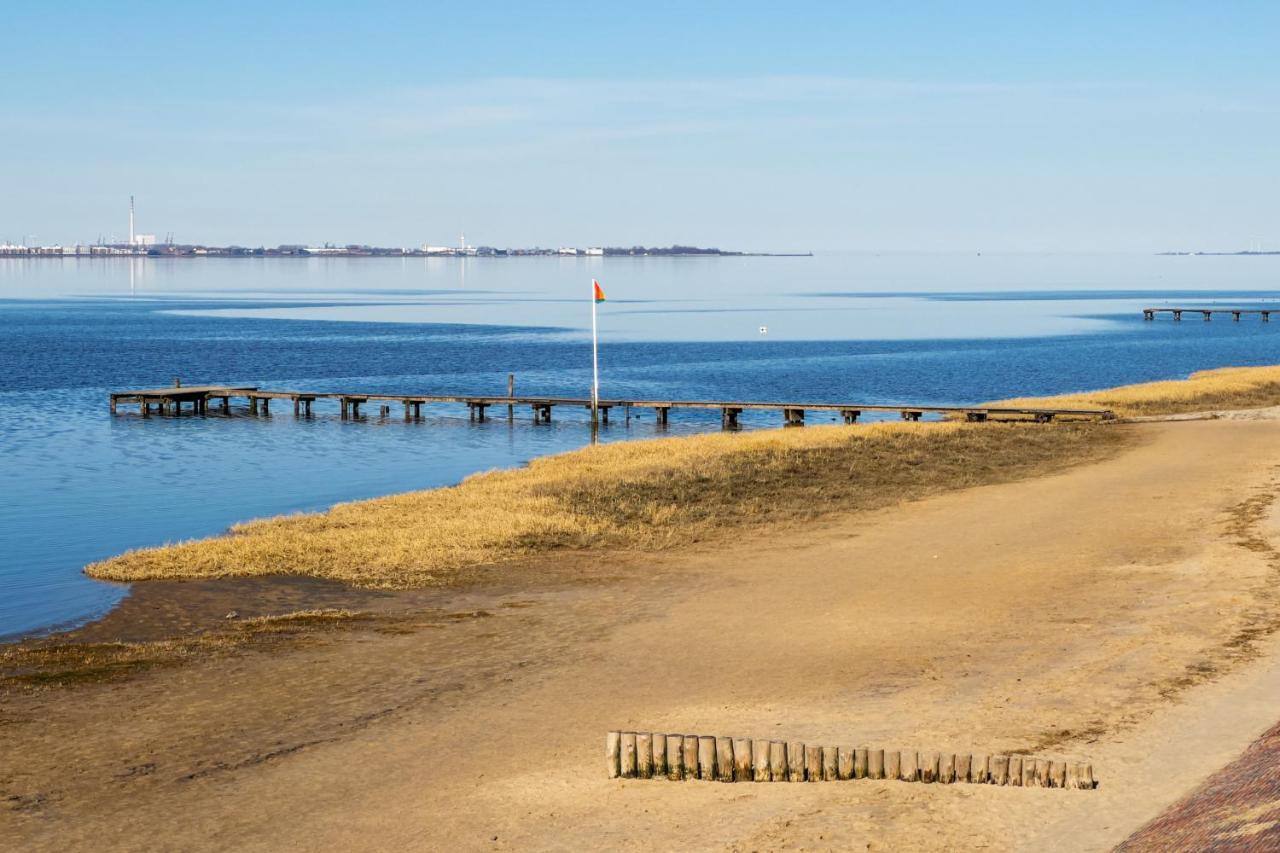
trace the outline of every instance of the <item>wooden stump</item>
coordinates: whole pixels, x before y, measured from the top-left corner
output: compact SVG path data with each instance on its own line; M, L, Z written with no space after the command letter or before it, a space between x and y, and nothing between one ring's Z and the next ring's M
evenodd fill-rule
M1089 790L1095 788L1095 783L1092 777L1092 769L1090 765L1079 763L1071 763L1067 769L1067 787L1074 789Z
M734 773L735 780L741 782L752 782L752 743L750 739L738 739L733 742Z
M667 735L662 733L652 733L653 776L656 778L666 776L668 772L667 763Z
M772 780L770 765L770 742L762 739L757 739L752 742L753 777L755 782L768 782Z
M731 782L735 781L733 741L727 737L717 737L716 742L716 775L718 780L722 782Z
M863 779L868 777L868 749L864 748L858 748L854 750L854 757L853 778L858 779Z
M1066 788L1067 764L1062 761L1050 762L1050 779L1051 787L1060 788Z
M806 780L810 782L820 781L822 778L822 747L817 745L806 745L805 752L805 764Z
M608 778L616 778L620 775L621 743L621 732L613 731L607 734L606 745L606 754Z
M836 781L838 777L838 749L835 747L822 747L822 781Z
M898 751L886 751L884 754L884 778L894 780L899 779L901 775L901 753Z
M945 753L941 755L938 776L938 782L945 784L950 784L955 782L957 778L956 755L949 753ZM968 757L965 756L966 762Z
M666 738L666 762L668 779L675 781L682 781L685 777L684 752L684 736L670 733Z
M853 779L855 775L856 749L846 746L842 746L838 748L837 771L837 778L841 780L846 780Z
M698 759L699 739L697 735L685 734L682 740L682 750L683 778L688 779L698 779Z
M885 752L881 749L871 749L867 751L867 776L872 779L879 780L885 778Z
M620 776L629 778L636 776L637 762L636 734L632 732L624 732L621 736Z
M787 747L784 741L770 741L770 756L769 760L771 781L780 782L787 780Z
M920 753L918 759L919 763L920 781L926 783L932 783L937 781L939 777L940 761L940 754L936 752L929 753Z
M984 784L988 782L989 778L989 761L988 756L981 754L971 755L968 780L973 783Z
M1010 778L1010 758L1007 756L995 756L990 759L990 773L989 778L991 783L997 785L1005 785L1009 784Z
M698 778L707 781L713 781L716 777L716 738L711 736L699 736L698 741Z
M637 777L645 779L652 778L653 772L652 733L637 733L636 738L637 764Z
M915 751L904 750L900 752L900 768L899 779L903 781L908 781L912 782L917 781L919 769L918 764L918 757Z
M1008 785L1021 787L1023 776L1023 760L1021 756L1010 756L1008 762Z
M787 780L791 782L805 782L805 755L806 749L804 743L792 741L787 744L788 771Z

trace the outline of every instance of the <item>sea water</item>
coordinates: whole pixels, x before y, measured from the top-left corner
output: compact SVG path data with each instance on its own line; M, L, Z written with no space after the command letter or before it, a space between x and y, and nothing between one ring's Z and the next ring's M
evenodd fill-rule
M599 279L609 299L599 306L602 397L947 404L1072 391L1163 378L1219 366L1280 363L1280 320L1264 325L1257 317L1142 321L1146 305L1276 306L1280 257L975 255L654 258L0 259L0 636L13 637L70 625L101 615L128 592L126 586L88 580L82 566L125 550L219 533L238 520L328 507L338 502L452 483L475 471L511 466L590 442L586 411L556 409L551 424L533 424L528 411L495 407L486 423L469 422L465 406L427 406L422 421L406 423L398 406L384 419L370 403L362 420L341 421L335 403L318 401L313 419L296 421L286 400L262 418L234 408L230 416L164 418L108 413L109 391L170 385L176 375L187 385L233 383L294 390L439 394L505 394L508 374L515 374L517 394L590 395L590 280ZM616 411L599 439L617 441L719 428L719 412L677 410L664 430L643 410L627 424ZM747 429L779 426L780 412L745 412Z

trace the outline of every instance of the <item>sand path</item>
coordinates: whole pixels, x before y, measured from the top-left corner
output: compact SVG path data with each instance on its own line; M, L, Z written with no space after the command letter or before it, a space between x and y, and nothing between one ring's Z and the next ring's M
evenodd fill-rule
M1044 478L951 494L851 519L745 538L728 545L654 558L583 558L574 571L605 582L532 584L450 597L430 624L404 634L368 631L278 655L243 655L152 674L123 684L12 698L0 711L0 834L33 848L141 847L255 849L812 849L1001 848L1104 849L1124 838L1237 754L1275 721L1280 659L1268 634L1251 660L1237 632L1266 633L1275 617L1267 594L1277 571L1271 498L1280 487L1280 422L1259 420L1130 425L1142 440L1118 458ZM617 728L985 752L1032 748L1045 756L1092 761L1102 786L1093 792L871 782L753 785L606 780L602 753L604 733Z

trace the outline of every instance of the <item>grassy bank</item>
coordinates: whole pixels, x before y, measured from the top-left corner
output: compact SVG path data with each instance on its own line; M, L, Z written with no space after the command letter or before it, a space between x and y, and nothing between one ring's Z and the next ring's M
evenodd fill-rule
M1020 478L1106 455L1125 441L1122 431L1099 425L968 424L942 423L827 427L704 435L600 446L536 460L524 469L476 474L457 486L340 505L326 512L248 522L220 537L131 552L86 568L93 577L123 581L275 574L309 575L372 587L403 588L448 584L465 578L468 568L561 549L655 550L725 536L747 528L804 521L831 514L872 509L944 491Z
M1103 390L1044 398L1024 398L999 402L1001 404L1072 408L1103 408L1112 410L1120 417L1187 413L1221 409L1255 408L1280 405L1280 366L1226 368L1196 372L1187 379L1144 383Z

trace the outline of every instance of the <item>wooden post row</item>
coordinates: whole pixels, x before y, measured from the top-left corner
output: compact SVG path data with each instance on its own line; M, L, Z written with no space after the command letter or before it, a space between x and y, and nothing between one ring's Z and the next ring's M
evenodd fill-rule
M1092 765L1016 755L964 754L824 746L803 743L709 736L611 731L606 736L606 766L608 778L664 778L674 781L694 779L727 782L829 781L863 779L913 781L942 784L963 783L1087 790L1097 787Z

